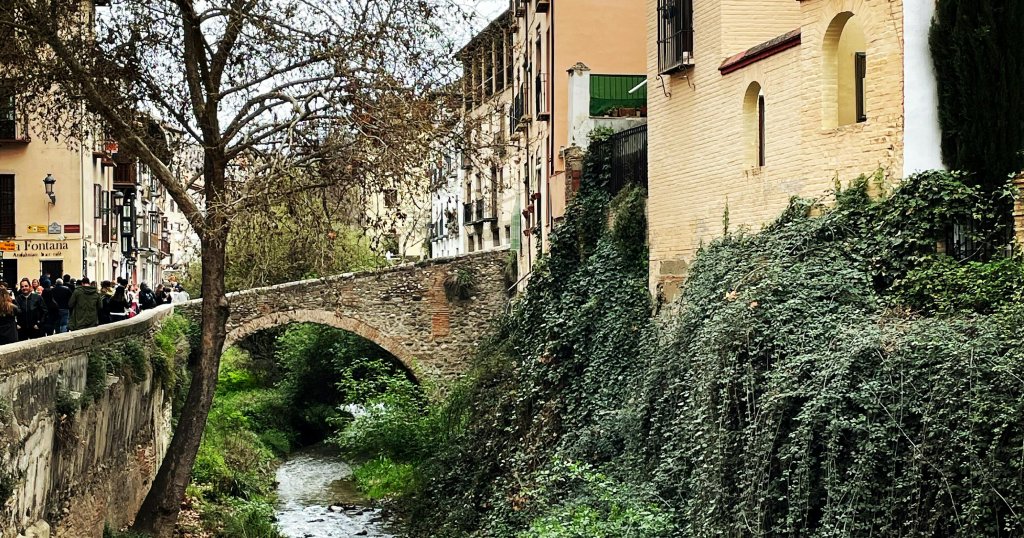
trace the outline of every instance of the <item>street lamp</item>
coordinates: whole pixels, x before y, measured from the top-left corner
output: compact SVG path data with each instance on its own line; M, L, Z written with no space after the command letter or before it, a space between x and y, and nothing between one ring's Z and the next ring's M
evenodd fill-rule
M43 180L45 188L46 193L50 199L50 204L55 206L56 200L55 195L53 190L56 179L49 172Z

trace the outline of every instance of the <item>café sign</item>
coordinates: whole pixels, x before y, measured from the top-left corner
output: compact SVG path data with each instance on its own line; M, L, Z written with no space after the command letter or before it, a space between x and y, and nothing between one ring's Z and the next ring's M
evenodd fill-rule
M26 240L15 242L14 258L45 257L63 256L65 252L70 249L68 241L47 241Z

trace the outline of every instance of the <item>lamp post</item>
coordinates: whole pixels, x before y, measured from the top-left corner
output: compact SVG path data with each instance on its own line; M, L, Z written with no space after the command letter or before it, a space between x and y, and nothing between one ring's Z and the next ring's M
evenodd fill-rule
M50 205L55 205L56 199L54 192L54 184L56 183L56 179L49 172L43 180L46 193L50 200Z

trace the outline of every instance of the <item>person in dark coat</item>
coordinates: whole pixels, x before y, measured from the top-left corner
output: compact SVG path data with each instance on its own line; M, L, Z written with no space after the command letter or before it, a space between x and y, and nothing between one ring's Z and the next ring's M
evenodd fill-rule
M70 288L65 285L63 279L57 279L55 285L52 290L53 298L58 310L56 330L57 333L63 333L68 332L68 325L70 313L70 299L73 292Z
M90 282L89 278L83 278L73 293L69 303L71 310L71 315L69 321L69 331L98 326L99 322L99 312L101 308L101 297L96 288Z
M110 322L117 322L128 318L129 303L126 294L126 288L120 284L116 288L112 297L106 302L106 307Z
M42 327L46 314L46 307L41 296L33 292L31 283L26 279L20 282L20 293L15 297L15 301L20 311L17 317L19 339L24 340L42 337Z
M56 333L60 320L60 314L59 309L54 297L53 290L49 277L44 275L40 280L40 285L43 289L41 296L46 308L46 314L41 327L44 335L48 336Z
M152 291L146 283L141 283L139 287L138 300L139 305L142 310L146 310L154 308L158 305L156 294Z
M17 315L19 312L18 308L6 287L0 284L0 345L15 343L19 340L17 328Z

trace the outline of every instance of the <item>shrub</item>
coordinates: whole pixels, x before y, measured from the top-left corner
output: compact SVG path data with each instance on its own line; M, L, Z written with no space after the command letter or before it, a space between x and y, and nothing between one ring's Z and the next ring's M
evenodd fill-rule
M926 314L944 313L948 314L969 311L985 314L990 314L998 310L1021 302L1024 294L1024 263L1015 258L998 258L988 262L967 261L961 263L947 256L940 255L924 260L920 267L908 272L905 277L894 284L892 294L895 303Z
M118 358L116 366L112 363L116 370L111 372L120 375L133 383L145 380L147 375L147 365L149 361L145 348L140 341L134 338L130 338L123 341L115 354Z
M447 299L450 301L461 300L466 300L470 298L475 290L477 283L475 275L469 270L464 268L459 268L453 273L447 275L444 281L444 287Z
M375 501L392 498L406 494L416 488L417 481L413 464L399 463L382 456L364 463L354 470L353 475L357 488L369 499Z
M655 501L650 493L611 478L596 471L590 465L574 462L556 461L551 468L538 473L539 488L531 493L542 506L539 510L544 514L534 519L526 530L517 534L518 538L658 538L671 534L672 528L671 510L666 509L666 503Z

